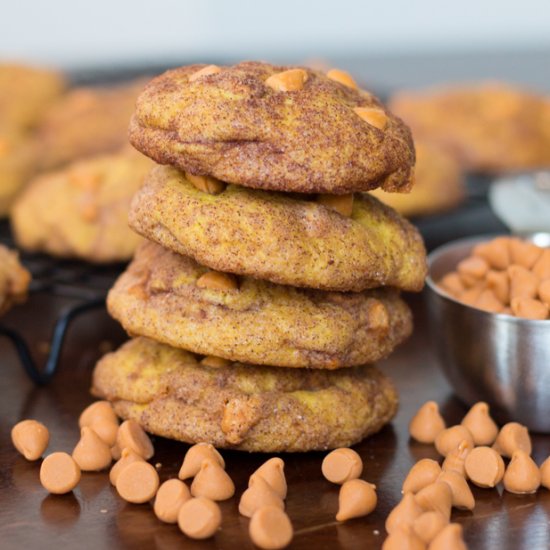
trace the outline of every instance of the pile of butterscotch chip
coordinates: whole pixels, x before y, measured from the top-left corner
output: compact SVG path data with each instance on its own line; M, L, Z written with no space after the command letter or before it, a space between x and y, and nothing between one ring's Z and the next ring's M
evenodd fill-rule
M460 424L448 427L440 414L437 403L429 401L421 407L411 421L409 428L411 437L421 443L435 445L436 450L444 459L442 463L428 458L418 461L407 474L402 486L403 498L386 519L386 529L389 535L384 544L384 550L407 548L438 550L461 550L466 548L462 535L462 528L459 524L450 522L452 508L474 511L475 500L468 482L480 488L493 488L502 482L505 490L517 494L528 494L536 492L541 485L550 489L550 456L540 467L531 459L532 443L527 428L516 422L510 422L499 428L490 415L487 403L479 402L473 405ZM503 457L510 460L506 467Z

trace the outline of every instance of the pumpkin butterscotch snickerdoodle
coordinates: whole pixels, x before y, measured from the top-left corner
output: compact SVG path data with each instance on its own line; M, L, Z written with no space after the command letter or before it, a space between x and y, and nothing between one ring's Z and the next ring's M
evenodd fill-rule
M262 452L295 452L327 449L348 446L377 431L394 416L397 409L397 395L390 381L379 370L369 366L335 371L283 369L271 367L233 364L218 367L201 364L199 356L143 338L136 338L126 343L118 350L105 356L98 364L94 372L92 392L96 395L111 400L118 416L136 419L148 432L190 443L208 441L217 447Z
M11 211L11 220L17 244L25 250L46 252L55 256L80 259L100 263L129 260L142 239L128 227L127 218L131 198L140 185L153 164L149 159L128 147L115 154L98 156L72 163L60 170L43 174L32 180L16 201Z
M222 67L191 65L168 71L150 82L139 97L130 128L130 140L136 148L161 164L169 164L195 175L211 176L222 181L259 189L290 192L342 194L381 187L388 191L407 191L412 184L412 173L415 157L410 130L370 93L311 69L280 66L257 62L244 62L236 65Z
M316 196L310 197L249 189L231 184L216 195L198 190L182 172L170 167L157 167L149 175L144 185L134 198L129 218L131 227L144 236L175 252L193 257L196 261L213 269L244 275L288 285L340 291L359 291L372 287L389 286L411 291L422 289L426 270L424 245L417 230L392 210L366 194L355 194L350 217L318 202Z
M153 243L147 242L140 246L133 261L108 294L108 310L130 334L146 336L167 344L202 354L222 357L233 361L287 367L303 367L332 369L369 363L385 357L410 334L413 326L410 311L395 289L370 290L359 293L343 293L294 288L247 277L236 278L220 272L210 271L190 258L170 252Z
M0 314L5 313L13 304L21 302L25 300L31 278L30 274L20 263L16 252L10 250L4 246L0 244Z

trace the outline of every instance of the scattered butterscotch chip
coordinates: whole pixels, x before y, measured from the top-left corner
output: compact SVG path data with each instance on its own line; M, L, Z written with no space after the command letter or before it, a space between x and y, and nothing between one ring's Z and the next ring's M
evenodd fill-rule
M302 89L309 76L306 71L302 69L291 69L275 74L266 79L265 84L269 87L276 91L287 92L298 91Z
M542 464L540 468L541 480L541 485L546 488L550 490L550 457L548 457Z
M46 449L49 443L49 431L43 424L35 420L23 420L16 424L11 431L11 440L17 451L23 455L27 460L32 461L39 459Z
M318 195L317 202L323 205L336 211L340 214L347 217L351 217L353 210L353 205L354 197L353 193L349 194L343 195L338 195L324 194Z
M196 475L191 485L191 494L195 497L204 497L216 501L222 501L231 498L235 492L235 488L234 483L216 459L209 458L205 458L201 463L199 471Z
M461 424L467 428L471 434L473 439L474 445L479 446L484 446L493 444L498 434L498 426L490 416L488 403L483 402L479 402L474 404L462 420Z
M452 504L452 491L449 485L442 481L437 481L432 484L424 488L415 495L415 500L424 511L433 510L441 512L445 517L449 518L450 516Z
M111 447L111 453L113 460L118 461L121 457L121 450L116 443Z
M275 457L268 460L263 464L251 475L250 480L256 476L261 476L283 500L287 497L287 485L284 470L284 461L277 457Z
M251 518L255 511L263 506L271 505L284 509L284 501L261 476L255 476L250 481L250 485L244 492L241 497L239 504L239 514Z
M489 270L489 264L482 258L474 256L471 256L459 262L457 266L457 271L462 281L466 287L471 287L479 281L483 279Z
M148 436L140 425L135 420L131 419L123 422L120 426L118 430L116 443L120 449L128 448L141 455L147 460L151 458L154 454L154 448Z
M122 451L118 460L112 467L109 474L110 483L114 486L116 486L116 481L120 472L128 465L134 462L140 461L144 461L145 459L134 451L125 447Z
M429 544L437 535L450 521L441 512L435 511L429 511L422 514L413 521L413 529L415 533L425 544Z
M154 508L154 512L158 519L167 523L177 523L179 511L183 504L191 498L188 487L183 482L178 479L169 479L160 485L155 497Z
M467 440L463 440L456 449L450 452L445 458L442 465L442 471L454 471L465 477L465 460L467 456L473 448L473 443Z
M517 450L521 450L530 455L532 451L532 445L529 433L526 427L516 422L510 422L501 427L499 432L492 448L505 457L511 458L513 453Z
M418 537L411 524L400 524L395 530L391 532L382 545L382 550L425 550L427 545Z
M411 493L405 493L402 499L396 507L395 506L386 519L385 524L386 531L390 534L397 530L400 525L412 525L415 519L419 517L425 511L420 504L416 501L415 496Z
M47 456L41 464L40 473L40 481L43 487L52 494L64 494L73 490L79 483L81 476L81 471L77 464L71 456L64 452L56 452Z
M341 484L349 480L358 478L361 474L363 470L363 463L361 458L357 452L349 448L338 448L326 455L322 463L322 472L325 478L332 483Z
M336 517L336 521L345 521L349 519L365 516L369 514L376 508L377 502L376 486L361 479L352 479L345 482L340 489L339 498L339 508Z
M542 248L535 245L534 243L522 240L518 238L511 238L509 244L511 263L516 264L531 270L542 254Z
M152 499L155 495L159 486L159 477L155 468L147 462L143 461L135 461L120 470L116 479L116 487L117 491L121 497L128 502L139 504L144 503Z
M505 467L503 459L496 451L489 447L481 446L470 451L465 461L465 471L468 478L473 484L483 488L493 488L501 481L504 475Z
M350 88L359 89L355 81L348 72L342 70L336 69L331 69L325 74L330 79L340 83Z
M114 422L112 420L105 418L99 418L89 425L89 426L109 447L113 447L116 443L118 431L119 426L118 421Z
M429 550L467 550L467 547L463 539L463 529L461 525L456 523L451 523L442 529L429 545Z
M384 111L381 109L361 107L357 107L353 109L357 115L370 125L380 130L384 130L387 126L388 118Z
M445 457L454 450L464 441L469 442L473 448L473 439L472 435L466 427L461 425L455 425L440 432L435 440L435 447L438 453Z
M249 526L249 533L253 543L260 548L270 550L275 550L284 548L288 546L292 540L293 536L293 528L289 518L284 511L275 506L264 506L256 511L252 517Z
M81 471L100 471L109 467L112 461L111 448L88 426L81 427L81 436L79 441L72 452L72 457L78 465Z
M421 443L431 444L435 442L436 437L447 427L439 412L439 408L436 402L432 401L428 401L421 407L413 417L409 425L409 433L413 439Z
M509 492L517 494L530 494L536 492L541 483L541 473L537 465L525 451L517 450L512 455L511 460L506 469L503 479L504 488Z
M79 418L79 427L90 426L98 420L109 420L113 423L118 424L118 419L110 402L103 400L101 401L97 401L88 406L81 414Z
M189 82L193 82L203 77L211 75L221 73L221 68L216 65L208 65L197 71L193 73L189 76Z
M437 481L442 481L448 484L452 493L452 506L458 509L473 510L475 507L475 500L471 490L465 478L456 472L452 471L443 471Z
M208 271L198 278L196 283L199 288L209 288L207 289L226 291L238 289L238 282L236 277L231 274L214 271Z
M196 175L186 172L185 177L194 187L203 192L213 195L217 195L223 192L226 188L226 183L219 180L210 176L206 176Z
M435 482L441 473L442 471L441 467L438 462L432 459L425 458L414 464L404 481L402 487L402 493L416 493L428 485Z
M203 460L209 458L217 461L222 468L225 468L225 463L223 458L219 452L209 443L200 442L190 447L185 456L178 475L179 479L184 480L195 476L199 471Z
M205 356L200 362L201 365L207 366L213 368L223 368L227 367L231 365L231 361L220 357L214 356Z
M217 503L204 497L198 497L187 500L180 508L177 521L180 529L184 534L191 538L200 540L212 537L220 527L222 518L221 510Z
M534 298L521 297L517 297L511 299L511 309L514 315L517 317L533 320L544 320L548 318L549 310L548 306L544 303Z

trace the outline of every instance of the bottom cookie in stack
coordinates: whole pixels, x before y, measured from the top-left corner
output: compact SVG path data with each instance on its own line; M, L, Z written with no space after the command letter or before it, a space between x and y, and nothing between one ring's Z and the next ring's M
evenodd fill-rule
M389 379L374 367L364 366L331 371L319 369L295 369L239 364L212 357L201 358L189 352L168 346L143 337L137 337L124 344L120 349L105 356L98 364L94 372L92 392L97 396L111 400L119 417L136 420L150 433L190 443L206 441L217 447L259 452L296 452L328 449L351 445L382 428L396 414L398 403L397 394Z

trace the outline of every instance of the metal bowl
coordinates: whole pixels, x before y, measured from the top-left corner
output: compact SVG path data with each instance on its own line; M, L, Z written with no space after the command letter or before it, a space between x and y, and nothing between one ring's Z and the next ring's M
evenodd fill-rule
M431 331L443 371L460 399L469 405L481 400L488 402L495 418L501 422L513 420L523 424L533 431L550 432L550 320L527 320L504 314L495 314L479 310L459 302L451 297L435 283L445 274L455 269L459 261L468 256L474 245L495 237L491 235L458 240L438 248L429 255L429 271L427 279L427 298ZM550 233L537 233L528 237L539 246L550 246Z

